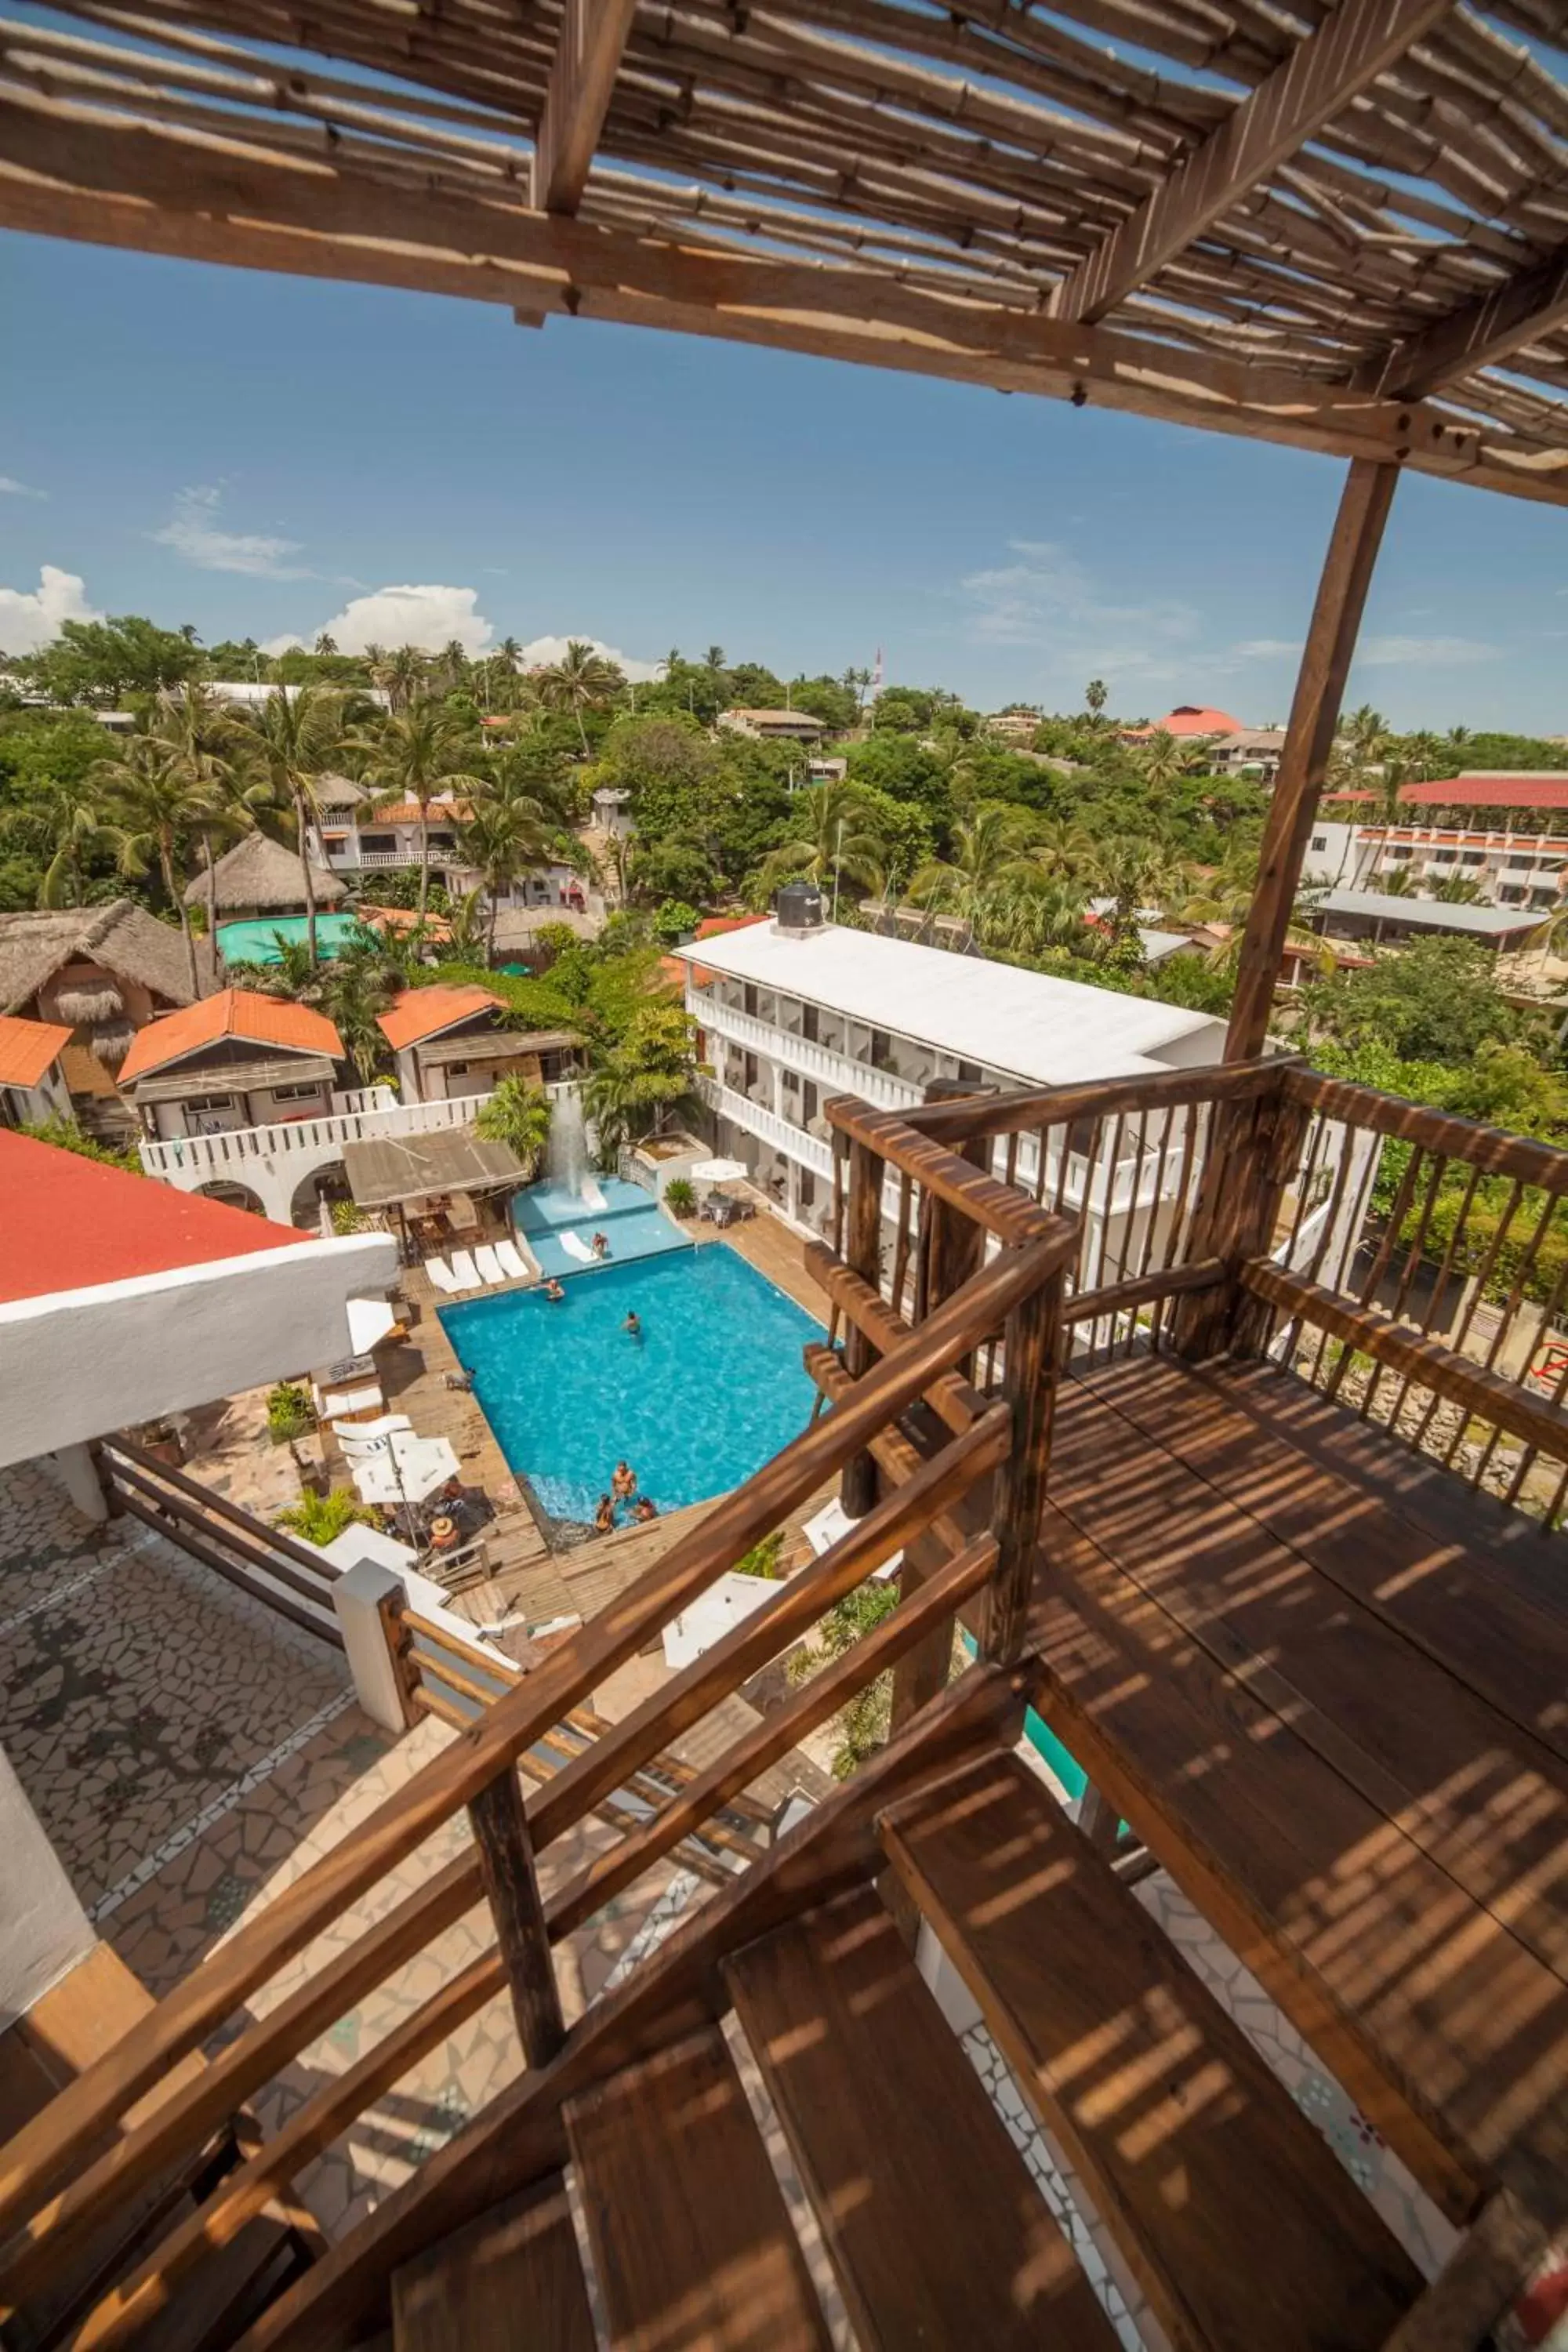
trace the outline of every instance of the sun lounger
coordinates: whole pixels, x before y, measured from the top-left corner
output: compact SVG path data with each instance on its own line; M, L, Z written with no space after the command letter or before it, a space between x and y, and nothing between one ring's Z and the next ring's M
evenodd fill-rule
M464 1291L478 1289L484 1286L472 1256L467 1250L452 1252L451 1265L455 1289Z
M496 1248L488 1244L480 1244L473 1253L476 1268L486 1285L500 1285L509 1278L500 1264Z
M513 1242L509 1239L503 1239L495 1244L494 1253L508 1280L527 1280L531 1278L531 1270L525 1262Z
M558 1235L561 1245L567 1255L581 1264L591 1265L598 1262L591 1247L575 1232L568 1231Z
M443 1257L436 1255L423 1261L425 1271L437 1289L447 1295L456 1295L461 1286L456 1280Z

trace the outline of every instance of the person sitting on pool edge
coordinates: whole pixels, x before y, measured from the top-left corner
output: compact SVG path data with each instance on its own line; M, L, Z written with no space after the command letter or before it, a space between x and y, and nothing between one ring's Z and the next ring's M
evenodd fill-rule
M595 1232L591 1238L591 1246L595 1258L607 1260L611 1255L610 1244L606 1236L603 1232Z
M658 1506L649 1496L644 1495L637 1497L633 1507L633 1517L637 1522L645 1523L657 1519L658 1514Z
M612 1495L617 1500L629 1500L636 1492L637 1482L637 1474L624 1459L617 1463L612 1477Z
M563 1286L557 1278L552 1276L544 1282L543 1294L552 1304L563 1301L566 1296Z
M643 1338L643 1328L639 1318L635 1309L628 1312L622 1326L623 1332L639 1340Z
M614 1530L616 1524L614 1500L609 1493L601 1496L594 1521L595 1530L600 1532L609 1532Z

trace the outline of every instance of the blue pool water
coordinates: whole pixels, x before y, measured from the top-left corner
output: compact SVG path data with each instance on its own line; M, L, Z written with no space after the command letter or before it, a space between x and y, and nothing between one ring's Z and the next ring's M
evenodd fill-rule
M219 924L216 936L219 949L226 962L279 963L278 935L289 942L304 942L308 934L307 918L302 916L238 920ZM360 927L356 915L327 911L317 915L317 952L325 961L334 957L344 940Z
M602 1210L590 1209L578 1195L552 1183L533 1184L511 1197L511 1219L545 1274L564 1276L584 1272L583 1263L563 1245L560 1234L570 1230L587 1246L595 1232L603 1233L609 1244L612 1265L689 1247L689 1238L642 1189L619 1178L607 1176L597 1179L606 1204Z
M800 1359L804 1343L822 1337L821 1326L726 1246L717 1244L584 1273L564 1283L565 1301L553 1305L538 1291L518 1291L442 1308L439 1316L460 1361L473 1371L477 1396L511 1469L528 1481L552 1518L590 1522L617 1460L626 1458L662 1512L714 1496L740 1484L807 1425L815 1391ZM634 1307L644 1327L640 1341L624 1333L620 1325Z

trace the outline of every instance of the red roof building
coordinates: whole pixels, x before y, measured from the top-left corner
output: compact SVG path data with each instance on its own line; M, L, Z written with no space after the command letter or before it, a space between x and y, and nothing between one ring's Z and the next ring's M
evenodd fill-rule
M1501 771L1465 772L1451 778L1408 785L1400 793L1401 803L1413 806L1568 810L1568 772L1519 772Z
M437 985L407 989L389 1010L378 1017L378 1024L394 1051L397 1053L482 1014L505 1009L501 999L479 985Z
M227 1040L340 1061L344 1052L335 1025L321 1013L303 1005L241 989L228 989L149 1024L137 1034L120 1072L122 1085Z
M0 1086L8 1086L29 1091L37 1088L73 1036L69 1026L12 1015L0 1015Z
M1155 731L1163 731L1179 738L1204 738L1238 734L1244 731L1242 722L1215 707L1184 705L1176 707L1156 724Z

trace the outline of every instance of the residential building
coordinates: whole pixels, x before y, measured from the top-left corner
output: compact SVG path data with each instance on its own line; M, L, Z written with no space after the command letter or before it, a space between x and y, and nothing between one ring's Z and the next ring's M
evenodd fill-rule
M719 713L717 723L721 730L763 740L791 740L814 744L826 732L824 721L810 713L797 710L733 708Z
M200 870L184 894L187 909L207 910L215 896L220 923L300 916L306 910L304 877L296 853L254 829L216 860L211 875ZM311 879L318 912L337 907L348 895L346 885L313 859Z
M1541 919L1535 911L1402 896L1363 889L1333 887L1306 904L1302 922L1330 940L1385 944L1416 937L1436 935L1464 938L1497 952L1521 949Z
M13 1128L37 1124L53 1118L69 1118L72 1106L61 1057L71 1038L71 1030L62 1024L42 1022L12 1015L0 1015L0 1127Z
M70 1034L59 1058L73 1112L88 1129L121 1141L134 1130L134 1118L120 1092L115 1076L139 1029L172 1008L188 1005L212 982L213 960L205 941L195 942L197 988L192 987L189 957L180 933L130 900L119 899L101 907L0 913L0 1013L65 1026Z
M1402 803L1414 809L1442 810L1505 809L1530 817L1540 812L1542 829L1546 827L1551 812L1568 812L1568 772L1467 771L1447 779L1435 780L1405 786L1399 794Z
M1030 746L1041 722L1041 714L1036 711L1023 710L1007 710L988 716L984 723L988 733L1005 742Z
M447 883L466 870L459 850L468 805L452 793L432 800L423 812L416 802L393 803L375 807L374 795L347 778L323 777L316 789L317 816L310 828L312 846L321 863L336 876L349 876L418 866L422 861L422 830L433 875Z
M506 1025L504 1002L483 986L430 986L405 991L378 1023L395 1055L399 1093L405 1105L472 1099L491 1090L500 1077L516 1074L536 1084L553 1084L575 1068L578 1038L565 1031L526 1032Z
M1319 819L1312 828L1303 874L1305 883L1372 890L1392 874L1409 872L1422 890L1432 890L1447 879L1461 877L1473 882L1484 904L1543 911L1558 902L1568 870L1568 835L1460 829L1437 825L1351 823Z
M633 828L630 791L608 786L596 789L591 795L592 824L607 838L625 841L630 838Z
M780 894L787 913L804 912L804 921L758 923L677 950L687 969L687 1006L699 1026L721 1153L742 1159L790 1223L818 1231L832 1200L831 1152L821 1105L835 1094L857 1094L879 1108L900 1109L921 1102L939 1079L1004 1090L1217 1062L1223 1049L1224 1024L1205 1015L910 941L823 922L815 891ZM1069 1198L1096 1214L1124 1213L1131 1194L1136 1207L1161 1196L1162 1172L1133 1168L1135 1139L1113 1167L1081 1167L1068 1174Z
M139 1033L121 1070L121 1087L135 1107L150 1141L216 1134L228 1130L314 1118L329 1112L346 1064L337 1027L323 1014L308 1006L243 989L229 988L190 1007L161 1018Z
M843 757L819 755L813 755L807 761L807 780L810 784L842 782L847 776L847 759Z
M1152 735L1161 732L1186 740L1228 739L1247 732L1239 719L1214 706L1179 705L1150 725L1121 730L1121 740L1130 742L1147 741Z
M1287 738L1283 729L1239 730L1233 734L1214 739L1207 749L1211 766L1217 772L1244 774L1272 785Z

